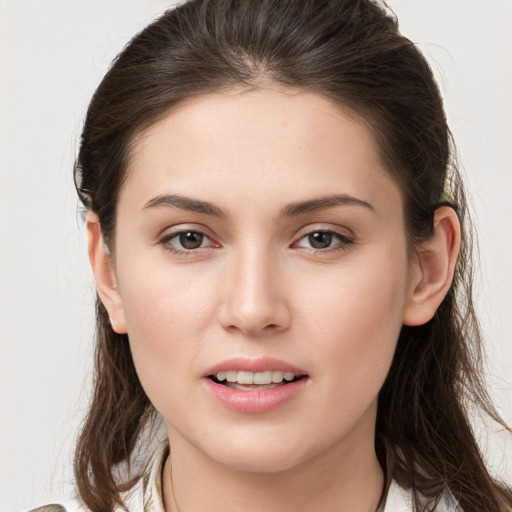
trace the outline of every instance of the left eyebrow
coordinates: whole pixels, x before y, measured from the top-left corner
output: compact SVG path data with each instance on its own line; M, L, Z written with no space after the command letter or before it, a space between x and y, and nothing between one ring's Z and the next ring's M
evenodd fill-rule
M281 217L292 217L312 212L319 211L341 205L354 205L366 208L375 213L375 208L370 203L352 196L344 194L337 194L299 202L295 202L288 205L281 211Z

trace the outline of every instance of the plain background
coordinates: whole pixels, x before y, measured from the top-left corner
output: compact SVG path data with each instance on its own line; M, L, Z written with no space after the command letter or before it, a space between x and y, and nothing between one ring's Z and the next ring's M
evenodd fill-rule
M85 231L78 215L71 171L84 113L89 100L112 58L138 30L173 3L161 0L0 0L0 398L0 512L22 510L71 491L70 460L73 442L87 402L91 360L94 288L86 256ZM401 22L402 32L416 42L428 56L446 99L448 118L460 152L479 229L481 260L477 278L478 306L488 347L491 391L508 423L512 423L512 347L508 324L512 310L512 173L511 164L512 126L512 1L500 0L390 0ZM492 465L512 480L512 461L503 435L494 435L488 443Z

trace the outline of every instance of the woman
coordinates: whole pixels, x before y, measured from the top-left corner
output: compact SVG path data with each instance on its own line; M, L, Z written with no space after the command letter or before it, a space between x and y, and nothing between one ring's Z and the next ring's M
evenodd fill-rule
M75 469L80 497L89 510L159 510L188 512L208 510L423 510L506 511L512 507L512 491L494 481L486 470L467 419L469 402L499 421L479 378L479 333L471 304L470 253L463 188L454 161L440 95L425 60L411 42L399 34L395 18L371 1L188 1L144 30L122 52L92 98L85 124L75 173L78 193L88 213L89 254L98 290L96 382L90 411L77 445ZM169 438L154 451L141 477L129 464L160 420Z

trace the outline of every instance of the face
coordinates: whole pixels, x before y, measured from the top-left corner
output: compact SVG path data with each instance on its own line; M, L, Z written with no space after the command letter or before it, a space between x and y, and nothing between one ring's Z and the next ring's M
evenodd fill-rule
M172 444L199 453L225 466L252 471L285 470L327 453L345 453L373 445L377 395L388 372L411 291L411 265L408 258L401 191L384 167L371 134L362 123L320 95L292 90L262 89L199 97L185 103L138 138L118 203L113 270L119 295L119 313L110 316L115 329L128 334L136 368L147 395L165 420Z

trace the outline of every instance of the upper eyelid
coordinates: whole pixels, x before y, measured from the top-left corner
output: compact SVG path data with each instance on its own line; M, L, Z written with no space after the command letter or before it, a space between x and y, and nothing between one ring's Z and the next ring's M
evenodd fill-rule
M157 240L167 239L171 238L185 232L195 232L200 233L205 236L211 239L215 238L211 234L210 230L204 226L190 225L182 224L174 226L169 226L162 230L157 236Z
M296 239L300 239L309 234L317 232L331 232L343 237L348 238L352 240L355 238L355 234L349 228L343 227L335 227L331 225L314 224L312 225L305 226L299 230L295 236Z

